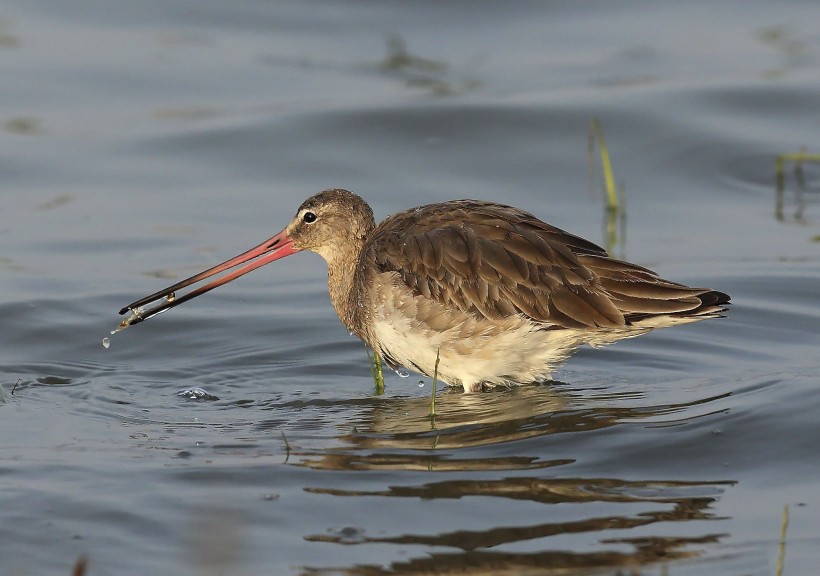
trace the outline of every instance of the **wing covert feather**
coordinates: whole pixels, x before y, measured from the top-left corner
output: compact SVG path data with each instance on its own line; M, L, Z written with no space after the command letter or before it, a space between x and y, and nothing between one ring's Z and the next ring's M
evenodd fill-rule
M372 233L362 251L360 265L369 265L381 272L393 272L419 296L487 319L496 320L517 314L525 316L547 328L619 327L652 314L686 314L707 305L710 290L690 287L665 280L646 268L611 258L597 245L545 223L526 212L508 206L468 200L424 206L396 214L384 220ZM727 296L719 294L713 298L718 303L729 301Z
M515 314L523 315L546 327L591 326L619 326L624 324L623 316L605 294L596 275L579 261L573 250L581 254L605 255L600 247L542 222L528 213L506 206L470 201L458 201L426 206L391 216L378 226L366 244L362 257L371 261L380 272L394 271L408 287L423 297L488 319L499 319Z

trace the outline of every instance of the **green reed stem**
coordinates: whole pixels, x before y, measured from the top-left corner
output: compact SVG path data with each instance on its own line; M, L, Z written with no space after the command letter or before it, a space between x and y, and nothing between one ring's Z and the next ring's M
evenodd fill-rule
M436 394L437 384L438 370L440 359L440 347L437 351L436 359L434 367L434 372L432 384L430 414L431 419L435 419L435 408Z
M594 149L594 142L597 141L599 146L602 172L604 179L607 207L611 210L617 210L619 206L618 191L615 181L610 157L601 125L599 119L593 118L590 124L589 132L590 152Z
M782 576L785 559L786 543L786 537L789 520L789 512L788 505L785 504L781 524L779 550L779 554L776 569L776 576Z

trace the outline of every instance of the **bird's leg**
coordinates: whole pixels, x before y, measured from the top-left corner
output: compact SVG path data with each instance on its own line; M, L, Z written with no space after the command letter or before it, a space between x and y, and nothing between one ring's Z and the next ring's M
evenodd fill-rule
M434 367L434 372L432 384L431 398L430 413L429 415L434 426L435 424L435 403L436 397L437 379L437 375L440 359L440 347L437 351L436 359Z
M383 394L385 389L383 372L382 367L382 362L380 357L374 349L375 382L376 390L377 394Z
M381 359L378 353L374 348L373 353L373 357L370 356L370 350L366 347L368 357L370 364L372 377L373 377L376 395L380 395L384 393L384 380Z

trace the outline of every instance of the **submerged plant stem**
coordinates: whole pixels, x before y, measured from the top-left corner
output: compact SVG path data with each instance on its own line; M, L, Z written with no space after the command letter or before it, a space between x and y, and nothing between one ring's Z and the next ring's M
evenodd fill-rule
M776 177L779 183L785 176L785 162L794 162L797 168L802 168L802 162L811 162L816 163L820 162L820 154L815 154L809 153L804 150L796 153L785 153L777 156L775 161Z
M431 419L435 420L435 406L437 383L437 376L440 359L440 349L438 348L435 362L433 379L432 384L431 396L430 415Z
M798 222L802 220L803 203L800 194L806 187L803 172L803 165L805 162L816 163L820 163L820 154L809 153L802 148L798 153L786 153L778 155L775 160L775 184L776 198L775 215L777 220L782 221L784 218L783 212L786 172L786 163L791 161L794 165L794 171L798 184L798 201L799 205L797 213L795 217Z
M291 450L291 449L288 441L285 435L284 430L280 429L280 432L285 446L286 452L289 457Z
M789 520L789 512L788 505L785 504L781 524L780 540L779 547L779 554L776 569L776 576L782 576L785 559L786 541L786 536Z
M616 184L611 160L601 124L598 118L593 118L590 123L588 134L588 149L587 160L590 189L594 193L596 189L595 149L596 141L600 152L600 163L604 184L603 194L605 222L605 246L608 253L614 256L614 249L619 243L622 247L625 240L625 226L626 210L624 189Z

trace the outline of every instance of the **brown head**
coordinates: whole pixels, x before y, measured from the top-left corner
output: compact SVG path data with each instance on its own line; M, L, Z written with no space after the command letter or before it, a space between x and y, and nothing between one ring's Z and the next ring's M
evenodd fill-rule
M257 246L239 255L176 284L137 301L121 309L119 314L132 313L125 325L135 324L224 284L268 263L303 250L313 251L321 255L328 263L329 271L352 270L355 266L355 260L364 243L367 236L375 227L373 214L366 202L354 193L341 189L330 189L310 197L299 208L295 217L285 229ZM243 266L207 284L178 297L175 292L210 277L241 265ZM160 300L159 304L145 311L142 307Z
M290 240L296 250L308 250L319 254L331 265L343 261L350 265L349 259L358 254L366 238L375 227L373 212L364 200L357 195L344 189L329 189L308 198L299 208L295 217L283 232Z

